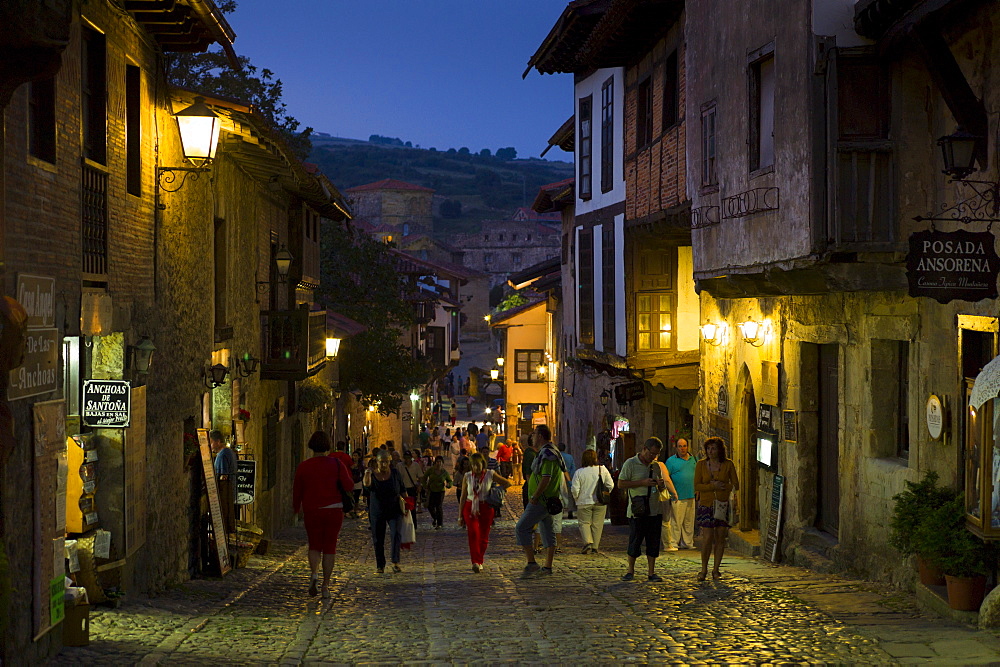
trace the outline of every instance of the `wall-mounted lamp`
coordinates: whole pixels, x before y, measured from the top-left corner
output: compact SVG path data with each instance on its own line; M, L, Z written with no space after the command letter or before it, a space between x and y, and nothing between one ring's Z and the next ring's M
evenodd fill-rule
M274 259L277 271L277 282L282 284L287 282L287 276L289 272L290 266L294 259L294 257L283 243L275 254ZM267 291L271 285L271 281L257 281L258 291L263 292Z
M492 381L497 381L499 377L500 372L499 369L490 369L490 377Z
M701 326L701 333L704 340L708 343L714 346L718 346L724 341L726 330L726 325L724 324L707 323Z
M148 374L151 363L152 356L156 348L148 336L143 336L137 344L129 348L131 366L134 371L139 374Z
M983 138L970 133L959 127L956 132L938 139L937 144L941 147L944 163L944 173L957 180L962 180L977 169L975 165L977 149Z
M229 371L227 367L220 363L208 368L203 379L207 388L215 388L225 384Z
M755 347L759 347L763 345L765 341L765 331L766 327L764 323L749 320L738 324L743 341Z
M259 360L254 357L249 353L245 353L241 359L237 360L237 371L241 377L246 378L248 377L257 371Z
M420 395L419 394L415 392L411 392L409 396L411 402L415 402L419 400L420 399Z
M206 105L203 97L197 96L194 100L194 104L174 114L178 127L184 159L191 163L193 167L157 167L158 187L167 192L176 192L182 188L189 174L197 179L200 174L209 170L208 166L214 158L216 153L221 125L219 117Z
M486 314L484 317L484 321L485 321L489 324L491 321L491 316L490 314Z
M338 355L342 339L340 338L331 336L326 338L326 356L329 358L334 358Z
M505 358L501 356L496 358L496 360L498 367L503 367L505 362Z
M539 377L544 378L547 373L547 364L539 364L536 369L536 373Z
M601 405L606 407L609 403L611 397L611 393L608 389L604 389L601 393L599 398Z

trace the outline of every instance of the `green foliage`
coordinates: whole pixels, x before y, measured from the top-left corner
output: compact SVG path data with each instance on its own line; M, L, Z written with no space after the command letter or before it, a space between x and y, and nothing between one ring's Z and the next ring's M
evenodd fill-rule
M333 397L331 388L315 377L310 377L300 383L298 388L297 401L297 406L300 411L305 412L311 412L321 407L326 404L332 403Z
M341 385L360 394L364 404L378 404L380 413L387 414L397 411L412 388L426 383L430 374L429 366L421 360L414 358L410 350L399 341L413 320L413 309L405 297L414 289L397 270L394 257L387 246L365 235L353 235L339 225L328 223L323 228L322 286L319 291L320 298L336 311L366 325L369 330L345 340L339 355Z
M480 158L481 157L490 157L491 155L491 150L487 148L483 148L479 153Z
M513 147L498 148L496 152L496 157L501 160L505 161L509 161L517 159L517 150Z
M376 134L369 135L368 141L371 143L381 145L387 145L404 146L403 141L397 137L387 137Z
M956 496L946 503L930 511L916 528L914 539L918 545L921 556L938 566L946 575L964 577L970 577L989 574L994 565L996 555L995 548L976 537L966 527L966 520L963 500L961 496Z
M917 529L931 512L951 501L954 496L954 492L937 484L938 476L936 472L928 471L922 480L916 483L906 481L907 490L894 496L895 505L890 523L890 544L905 556L916 554L926 555L926 552L917 541Z
M173 52L165 54L165 67L168 81L172 84L208 95L216 95L250 103L281 135L290 149L298 159L303 160L309 156L312 148L310 138L312 127L299 131L300 122L288 114L286 104L282 101L283 85L280 79L274 78L274 72L266 68L260 69L252 65L248 57L238 56L240 69L233 69L225 53L216 46L216 50L200 53L181 53ZM217 5L225 14L236 10L237 0L225 0Z
M523 295L522 291L514 291L501 301L492 314L497 315L511 309L527 304L529 300Z

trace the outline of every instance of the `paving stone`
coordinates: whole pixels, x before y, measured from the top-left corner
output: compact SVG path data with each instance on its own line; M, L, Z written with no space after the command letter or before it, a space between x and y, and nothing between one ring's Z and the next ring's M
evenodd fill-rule
M599 555L581 555L577 522L565 522L563 552L556 555L553 575L522 579L523 554L514 542L513 526L520 509L519 493L513 493L493 530L484 573L471 572L466 535L457 525L455 495L446 495L446 528L431 532L422 514L414 550L402 554L403 573L374 574L374 557L365 520L345 522L329 601L309 597L303 532L292 530L273 541L267 557L252 556L249 566L220 579L195 580L152 598L127 599L118 609L93 609L90 647L63 649L54 664L134 663L155 664L423 664L624 663L870 663L940 660L977 662L1000 659L997 639L987 633L923 614L910 597L872 584L726 555L723 581L697 583L698 556L671 555L657 560L663 583L621 582L627 529L607 525ZM892 607L880 605L891 596Z

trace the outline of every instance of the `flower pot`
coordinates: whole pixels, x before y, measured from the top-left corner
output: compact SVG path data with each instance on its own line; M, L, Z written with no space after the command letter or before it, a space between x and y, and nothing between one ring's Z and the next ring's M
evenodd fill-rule
M920 583L926 586L941 586L946 584L945 576L938 566L931 562L926 560L918 555L916 558L919 574Z
M973 577L958 577L946 574L948 599L949 605L952 609L968 611L978 611L985 596L986 577L981 575Z

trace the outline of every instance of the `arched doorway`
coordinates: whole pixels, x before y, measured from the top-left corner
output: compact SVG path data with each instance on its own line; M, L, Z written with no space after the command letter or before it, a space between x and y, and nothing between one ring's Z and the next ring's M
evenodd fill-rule
M739 512L739 520L738 529L742 531L759 529L758 486L759 482L756 458L757 404L752 379L745 363L741 370L737 386L737 397L738 401L733 428L732 456L740 481L740 489L737 495Z

